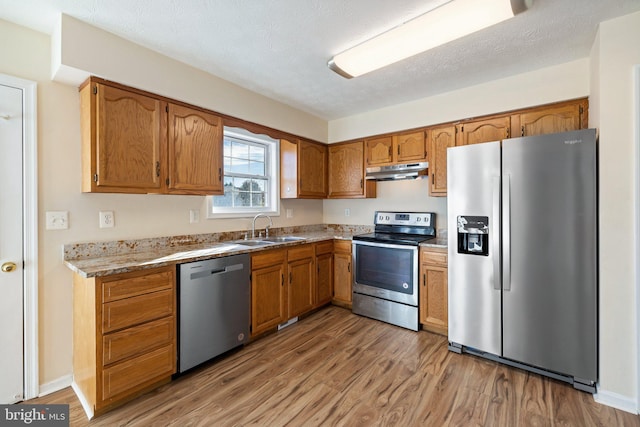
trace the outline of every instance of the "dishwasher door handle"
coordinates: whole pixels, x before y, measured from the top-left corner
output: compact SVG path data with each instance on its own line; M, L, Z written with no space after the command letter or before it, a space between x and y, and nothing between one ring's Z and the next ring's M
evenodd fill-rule
M244 268L243 264L235 264L233 265L227 266L223 268L204 270L206 271L195 272L190 275L190 279L192 280L219 274L223 274L234 271L241 270Z

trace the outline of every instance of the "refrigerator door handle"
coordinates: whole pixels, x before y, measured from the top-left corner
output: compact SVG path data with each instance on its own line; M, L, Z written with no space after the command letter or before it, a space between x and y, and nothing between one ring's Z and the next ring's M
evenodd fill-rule
M490 251L493 251L492 256L494 284L494 290L501 290L502 286L501 280L500 261L500 255L499 251L500 245L500 180L500 176L494 176L492 184L492 223L491 244Z
M504 174L502 178L502 197L503 205L502 226L503 224L502 233L503 238L502 243L503 275L503 291L511 291L511 268L510 245L510 213L511 215L510 206L510 175Z

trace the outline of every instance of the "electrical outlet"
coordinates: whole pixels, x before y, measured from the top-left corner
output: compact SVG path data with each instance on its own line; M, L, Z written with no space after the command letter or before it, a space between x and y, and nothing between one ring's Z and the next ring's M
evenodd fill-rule
M113 228L115 225L115 219L114 212L112 211L100 211L99 214L99 227L102 228Z
M349 217L350 215L350 210L349 208L345 208L344 213L345 217Z
M293 209L286 209L286 218L293 218Z
M69 228L68 217L68 211L47 211L46 214L46 230L56 230L67 229Z
M199 223L200 219L200 211L197 209L192 209L189 211L190 217L190 223Z

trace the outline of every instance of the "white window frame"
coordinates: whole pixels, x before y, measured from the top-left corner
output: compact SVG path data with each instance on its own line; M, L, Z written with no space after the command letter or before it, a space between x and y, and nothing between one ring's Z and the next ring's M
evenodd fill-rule
M236 139L245 141L249 143L257 143L268 147L265 163L267 171L266 176L269 176L268 203L268 207L216 207L213 203L213 196L207 196L207 219L232 218L252 217L259 213L264 213L274 216L280 216L279 173L279 141L266 135L262 135L254 134L244 129L240 128L224 127L224 135Z

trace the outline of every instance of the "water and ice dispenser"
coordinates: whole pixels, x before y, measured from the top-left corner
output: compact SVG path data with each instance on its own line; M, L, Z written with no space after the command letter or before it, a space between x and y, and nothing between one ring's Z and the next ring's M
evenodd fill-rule
M457 221L458 253L474 255L479 255L488 256L489 244L489 218L482 216L458 216Z

